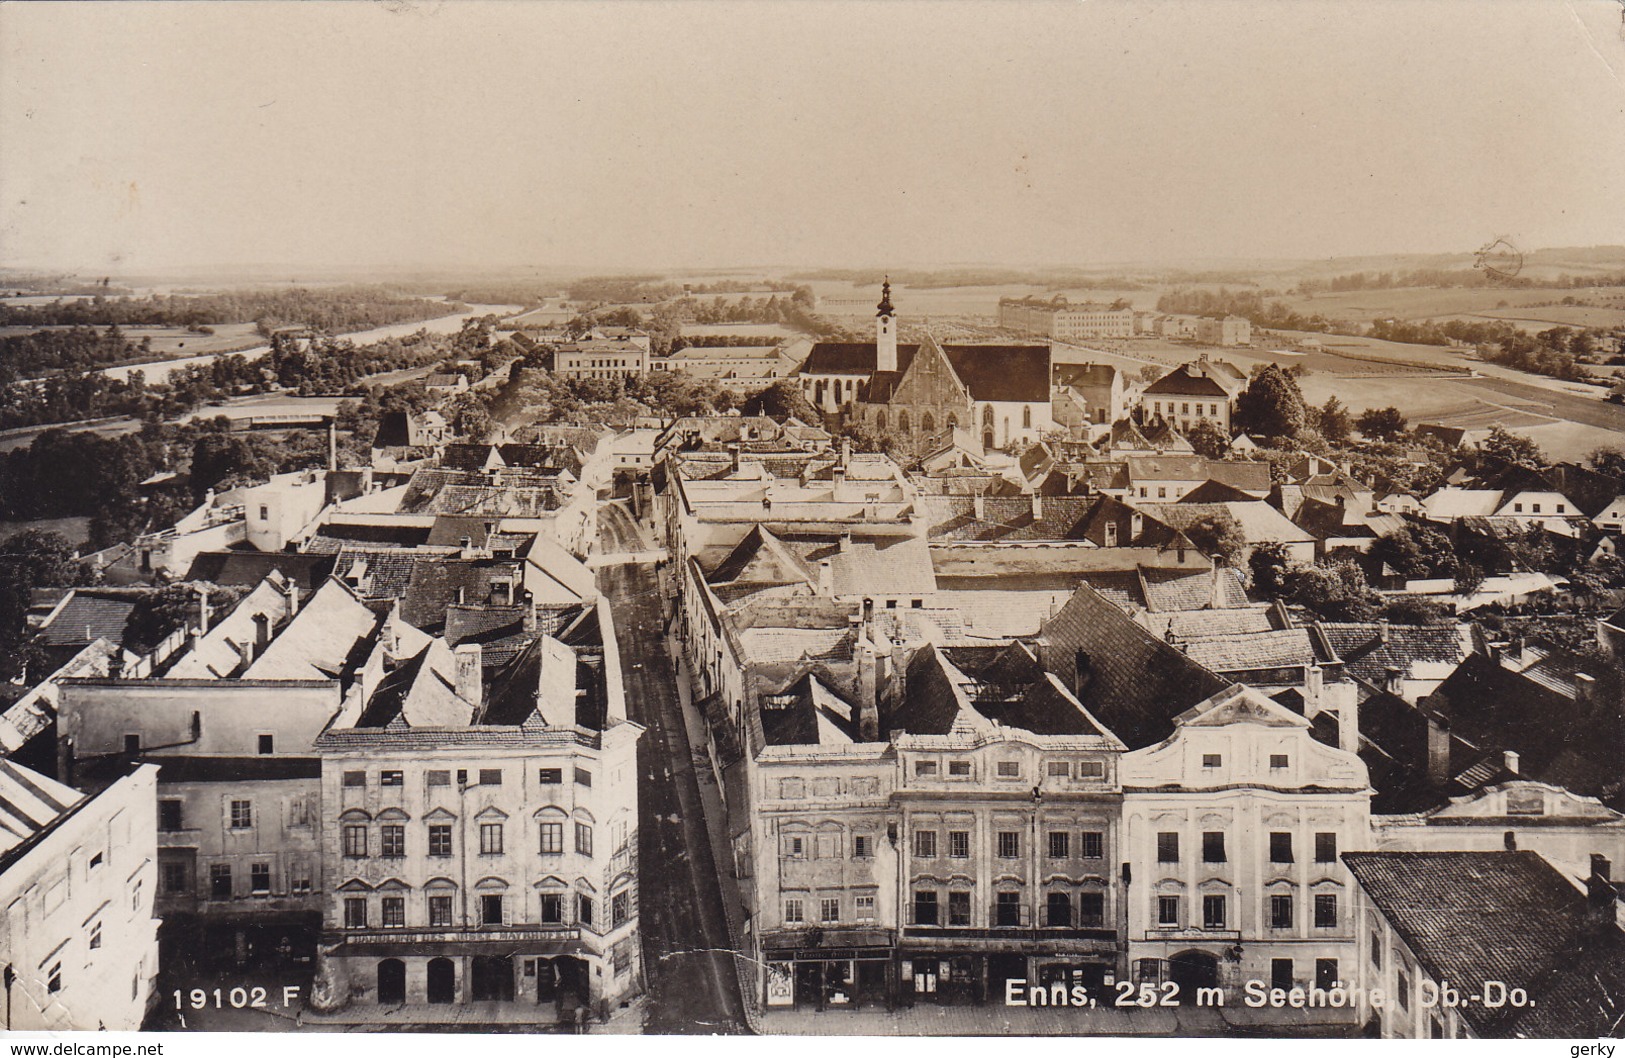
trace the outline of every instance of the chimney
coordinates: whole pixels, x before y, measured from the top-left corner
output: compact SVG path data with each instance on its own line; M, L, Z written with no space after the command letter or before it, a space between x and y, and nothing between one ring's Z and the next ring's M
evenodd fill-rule
M827 559L821 559L818 564L818 591L821 596L828 597L833 597L833 573L831 561Z
M123 677L125 661L123 648L115 644L108 658L108 679L118 680Z
M1042 519L1042 497L1036 490L1031 496L1031 513L1032 517L1035 522Z
M1575 702L1582 710L1589 711L1596 705L1597 701L1596 695L1598 682L1595 677L1583 672L1576 672L1574 677Z
M1442 786L1449 780L1451 739L1448 720L1437 714L1427 714L1427 771L1428 781L1435 786Z
M842 436L840 444L840 464L843 468L851 462L851 438Z
M240 656L240 670L245 670L252 664L254 653L254 648L252 643L248 642L237 643L237 649Z
M200 636L207 633L210 627L211 619L211 614L208 588L200 585L197 589L199 594L199 623L198 632Z
M973 510L974 516L978 521L985 520L985 497L980 494L973 496Z
M327 420L328 448L328 472L336 472L337 464L336 419L330 416Z
M282 592L284 596L286 618L290 620L297 614L299 608L298 587L292 578L286 578L282 586Z
M1381 618L1378 622L1378 638L1380 643L1387 644L1390 639L1390 626L1387 618Z
M524 633L528 636L535 634L538 624L537 604L533 594L526 591L524 606L522 614L522 625Z
M463 643L454 649L455 668L454 689L458 696L477 706L482 705L482 647L477 643Z
M1616 922L1617 914L1616 906L1617 894L1610 877L1611 865L1607 857L1593 852L1590 857L1590 874L1586 881L1589 919L1597 925L1611 925Z
M1403 670L1395 666L1386 666L1384 688L1387 692L1396 696L1403 697Z
M740 450L738 444L731 444L727 447L730 463L730 473L737 475L740 471L741 465Z
M843 532L839 538L838 546L839 552L845 554L851 552L853 544L852 537L850 532Z
M1520 756L1518 752L1510 750L1503 750L1503 765L1505 770L1513 774L1519 774Z
M1311 664L1306 671L1306 675L1304 696L1305 700L1305 716L1310 717L1319 712L1323 695L1323 669L1317 664Z

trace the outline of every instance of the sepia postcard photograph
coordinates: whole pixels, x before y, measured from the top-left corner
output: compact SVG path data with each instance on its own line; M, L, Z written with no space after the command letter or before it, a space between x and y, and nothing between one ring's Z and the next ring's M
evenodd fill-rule
M1318 1041L1377 1055L1389 1040L1496 1040L1546 1058L1614 1058L1625 1022L1625 10L1623 0L5 0L0 3L0 959L6 1056L286 1055L261 1033L304 1033L317 1055L426 1053L462 1033L494 1055L548 1036L668 1036L616 1046L808 1047L810 1038L1009 1038L1171 1057L1191 1040Z

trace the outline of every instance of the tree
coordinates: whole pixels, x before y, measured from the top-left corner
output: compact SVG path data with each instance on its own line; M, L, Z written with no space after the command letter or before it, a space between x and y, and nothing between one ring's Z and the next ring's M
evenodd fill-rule
M1352 419L1338 398L1334 395L1328 399L1319 411L1318 431L1331 445L1341 445L1348 439L1353 427Z
M1391 440L1401 435L1406 431L1408 424L1402 413L1394 406L1379 409L1368 408L1359 415L1356 424L1361 432L1369 438L1380 440Z
M1480 452L1485 457L1506 466L1514 466L1538 470L1548 468L1550 464L1544 452L1536 442L1497 425L1492 427L1488 436L1480 445Z
M1240 431L1274 437L1296 438L1307 423L1307 415L1301 392L1295 380L1277 364L1265 364L1237 399L1234 420Z
M1357 563L1344 560L1295 569L1288 579L1292 600L1312 611L1324 621L1367 621L1376 615L1380 597L1368 587L1363 571Z
M1449 536L1437 527L1423 524L1411 524L1384 535L1374 541L1368 553L1373 562L1387 565L1402 577L1413 578L1451 576L1455 574L1458 564Z
M1221 512L1204 516L1187 527L1184 533L1197 548L1214 559L1219 565L1234 566L1246 546L1246 540L1237 521L1227 513Z
M1218 424L1204 417L1197 420L1185 431L1185 436L1197 454L1209 459L1221 459L1228 451L1230 438Z
M1400 595L1385 603L1381 616L1392 622L1402 624L1433 624L1446 622L1454 618L1453 610L1446 604L1410 595Z
M1288 578L1293 568L1290 558L1284 545L1276 542L1266 542L1255 547L1248 561L1251 574L1252 586L1256 592L1271 600L1279 599L1287 593Z
M815 408L805 398L798 383L794 379L786 378L779 380L745 400L742 410L745 415L763 415L782 421L788 418L795 418L810 425L819 425L821 417Z
M1475 594L1483 585L1485 578L1485 573L1479 566L1470 561L1462 561L1459 566L1454 581L1454 593L1459 596L1469 596Z
M1598 472L1625 479L1625 449L1617 447L1599 447L1591 452L1586 458L1589 466Z
M25 648L27 614L33 589L42 587L70 585L78 579L72 563L73 549L65 537L53 531L26 530L14 534L0 543L0 676L10 680L22 674L36 658L35 653Z

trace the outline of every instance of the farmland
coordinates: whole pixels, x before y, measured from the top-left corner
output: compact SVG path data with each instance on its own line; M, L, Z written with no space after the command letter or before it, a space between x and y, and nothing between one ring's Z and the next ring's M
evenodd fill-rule
M176 357L213 354L243 350L265 344L253 323L214 324L212 334L199 334L182 327L142 326L134 325L119 327L126 339L133 343L150 339L154 361ZM46 331L71 330L69 326L0 326L0 338ZM107 328L95 327L99 332Z

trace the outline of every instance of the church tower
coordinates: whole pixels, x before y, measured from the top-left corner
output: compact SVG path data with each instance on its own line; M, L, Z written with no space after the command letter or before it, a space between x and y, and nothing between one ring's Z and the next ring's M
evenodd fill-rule
M896 317L895 310L890 300L889 275L883 281L882 298L878 305L876 329L876 371L894 371L898 370Z

